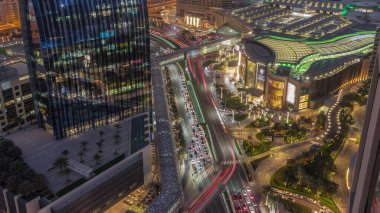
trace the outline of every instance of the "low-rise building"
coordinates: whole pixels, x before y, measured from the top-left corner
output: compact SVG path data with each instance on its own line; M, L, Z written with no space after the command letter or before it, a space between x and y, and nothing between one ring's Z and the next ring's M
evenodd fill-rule
M26 63L22 62L18 62L7 65L0 66L0 129L2 132L7 131L30 120L34 119L34 106L32 97L31 84L30 86L28 71Z

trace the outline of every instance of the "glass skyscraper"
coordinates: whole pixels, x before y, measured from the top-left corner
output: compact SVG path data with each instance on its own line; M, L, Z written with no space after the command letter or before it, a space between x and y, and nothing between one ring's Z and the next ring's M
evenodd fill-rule
M23 32L28 66L29 70L39 126L54 134L59 139L128 117L150 111L151 105L151 89L148 17L146 0L21 0L20 6Z

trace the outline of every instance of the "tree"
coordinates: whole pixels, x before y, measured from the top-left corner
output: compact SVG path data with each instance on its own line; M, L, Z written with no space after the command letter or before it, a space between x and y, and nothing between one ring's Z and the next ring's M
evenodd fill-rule
M84 151L88 150L87 149L88 142L85 140L81 142L82 150Z
M326 115L322 110L318 115L317 117L316 124L317 127L323 129L325 128L326 119Z
M9 147L6 151L6 155L13 160L20 158L20 157L22 154L22 152L20 148L16 146L13 146Z
M300 116L299 121L301 126L303 123L305 123L306 119L306 117L304 116Z
M54 167L58 167L60 170L61 173L65 167L66 168L68 166L68 162L67 158L63 157L59 157L54 161L53 165Z
M68 182L72 181L70 179L70 175L72 171L68 168L64 168L62 172L63 172L64 176L65 174L67 178L67 182Z
M266 193L267 193L271 191L272 187L269 185L265 185L263 189L265 194Z
M62 151L62 154L66 159L69 153L69 151L65 149L65 150Z
M100 141L103 142L104 141L103 137L104 133L101 129L99 132L100 137Z
M296 183L297 179L294 174L293 168L291 167L287 167L284 173L284 180L286 184L285 186L286 188L286 185L291 185L295 183Z
M117 130L116 129L116 134L120 134L120 130L121 126L118 122L115 126Z
M82 163L85 161L83 159L84 153L85 152L81 151L78 153L78 157L80 157L80 162Z
M101 141L97 142L96 144L98 147L98 152L100 153L104 152L102 150L103 142Z
M101 156L102 155L96 154L95 153L94 157L93 157L96 162L97 166L98 165L100 164Z
M119 148L120 139L120 135L119 134L115 134L114 137L115 141L114 142L115 146L115 150L114 154L117 155L118 153L118 151L117 151Z
M333 195L337 192L339 185L331 181L327 180L325 180L321 186L322 186L323 194L326 196L331 196Z

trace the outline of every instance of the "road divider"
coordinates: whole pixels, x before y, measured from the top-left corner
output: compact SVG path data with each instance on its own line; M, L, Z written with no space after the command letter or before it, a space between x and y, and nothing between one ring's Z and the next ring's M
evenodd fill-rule
M195 113L196 113L198 120L199 123L202 124L206 123L197 97L196 95L192 84L191 81L186 81L187 86L190 96L192 100L193 105Z

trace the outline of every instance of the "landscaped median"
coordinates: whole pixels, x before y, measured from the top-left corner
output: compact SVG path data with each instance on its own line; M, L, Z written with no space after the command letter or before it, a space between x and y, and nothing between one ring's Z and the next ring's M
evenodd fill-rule
M320 195L319 197L318 197L310 191L307 191L307 189L303 190L303 191L296 189L292 186L289 186L285 187L279 179L282 179L286 174L285 175L286 166L285 166L276 171L272 176L270 182L271 187L281 190L301 195L312 199L316 201L318 201L323 205L327 207L332 211L338 213L340 212L332 197L328 197Z
M186 81L187 86L191 99L192 99L193 107L198 119L198 122L201 124L206 123L197 97L195 93L195 91L191 82L192 81Z

